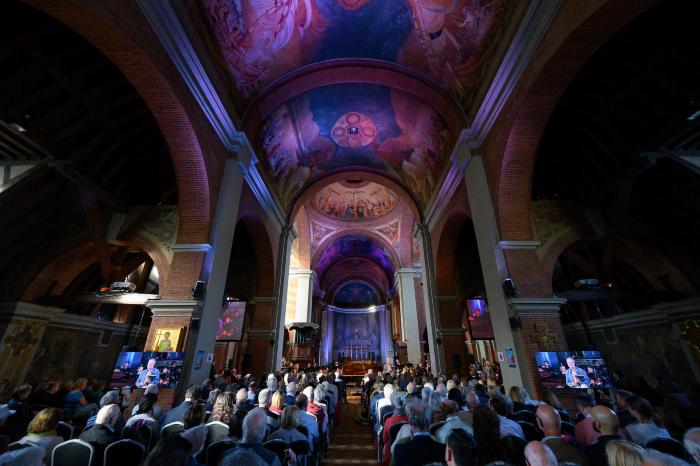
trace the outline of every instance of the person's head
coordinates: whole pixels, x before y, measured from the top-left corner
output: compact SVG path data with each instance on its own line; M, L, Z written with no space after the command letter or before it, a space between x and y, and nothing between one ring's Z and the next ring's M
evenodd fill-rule
M563 407L557 396L555 395L553 391L549 390L545 390L543 396L544 402L558 410L564 409L563 408Z
M543 364L543 367L546 368L550 368L550 366L551 366L549 361L547 360L545 360Z
M525 400L524 396L522 392L522 388L517 386L512 386L509 391L509 396L511 400L515 403L525 404Z
M657 423L658 419L651 404L644 398L635 396L632 396L626 400L628 409L629 409L631 415L637 419L641 423L646 423L653 422Z
M456 386L451 389L448 392L447 398L450 400L454 401L458 406L463 406L464 402L462 398L462 394L460 390Z
M307 398L309 402L313 402L314 400L314 388L310 386L306 386L302 392Z
M556 409L546 404L540 404L537 408L536 413L537 421L539 428L543 431L546 436L553 436L557 437L561 436L561 421L560 416Z
M151 369L155 368L156 362L157 362L155 358L150 358L147 363L147 369Z
M512 409L510 407L507 399L499 395L495 395L490 399L489 404L496 413L501 416L505 416L509 415Z
M575 395L574 399L577 410L581 413L585 415L590 414L591 410L595 405L594 397L590 394L586 393L579 393Z
M308 398L305 394L300 394L296 396L295 401L295 405L302 411L306 411L308 403Z
M479 404L479 398L477 394L473 391L470 391L466 396L466 404L470 411L474 411L475 409Z
M280 424L281 428L290 429L296 429L299 425L301 421L300 414L300 410L296 405L285 406L280 418Z
M325 396L325 394L323 390L319 384L313 391L313 399L314 403L318 404L319 403L323 403Z
M231 398L230 393L220 393L217 397L212 409L211 420L213 421L228 422L233 411L233 402Z
M456 416L458 412L459 408L458 404L452 400L447 399L447 400L442 401L441 406L441 412L445 418Z
M53 394L59 391L60 387L60 383L52 380L45 383L44 390L46 393Z
M391 403L394 410L393 415L396 416L401 416L405 415L405 398L402 393L398 391L395 391L391 394L390 399Z
M477 464L478 447L473 438L462 429L455 429L447 437L445 452L445 460L448 466L469 466Z
M145 390L145 394L151 394L149 393L157 394L158 392L158 388L157 384L153 383L152 383L148 385Z
M118 404L120 399L118 390L111 390L104 394L100 400L99 404L101 408L102 407L113 404Z
M271 394L270 390L266 388L264 388L259 392L258 397L258 406L261 408L266 409L270 406Z
M34 418L30 422L27 428L27 434L41 434L55 430L56 426L60 419L61 412L55 408L46 408L36 414Z
M117 404L108 404L110 405L103 406L98 412L96 416L95 425L103 425L107 427L112 428L116 424L118 420L121 415L121 412Z
M244 388L241 388L236 392L235 397L235 403L239 405L247 403L248 395L248 390Z
M19 400L23 400L27 398L31 393L32 389L32 386L28 384L24 384L17 387L17 388L13 394L12 397ZM82 379L86 380L87 383L87 379Z
M164 340L166 340L170 338L170 332L165 332L164 335Z
M292 381L293 382L288 383L286 387L286 390L287 394L294 396L296 396L297 390L298 388L297 383Z
M602 435L616 435L619 429L619 421L617 415L610 409L605 406L599 405L595 405L591 410L592 424L594 429Z
M700 465L700 427L693 427L687 431L684 435L683 439L683 443L686 449L690 455L692 455L696 463Z
M265 411L259 408L255 408L246 415L243 421L243 442L257 444L262 442L266 434L266 416Z
M183 417L183 422L186 430L187 429L203 424L206 417L206 408L204 404L200 402L201 403L195 403L187 409Z
M538 441L531 441L526 446L524 451L526 463L527 466L557 466L558 462L556 457L553 452L549 447Z
M385 398L389 399L391 395L394 391L394 386L391 384L387 383L384 387L383 389L383 393Z
M198 399L200 395L200 390L199 386L195 385L190 385L186 391L185 396L185 401L189 401L190 402L194 401Z
M278 381L274 373L270 373L267 377L266 384L267 388L275 392L278 388Z
M576 367L576 362L574 358L572 357L568 357L567 356L566 361L568 368L572 369Z
M406 411L411 429L413 433L420 432L424 432L428 430L431 423L431 413L426 403L415 399L407 408Z
M138 414L151 414L157 401L157 394L145 394L141 401L138 403L139 408L138 410Z
M608 443L605 450L609 466L640 466L644 459L644 449L636 444L622 440L613 440Z
M219 389L215 389L210 391L208 395L207 404L209 404L213 405L216 401L217 397L220 395L221 391Z
M273 397L272 395L271 407L276 409L279 410L283 410L285 405L284 404L284 396L280 390L274 392Z
M635 395L631 392L624 390L616 390L615 393L616 402L620 410L621 409L625 409L628 407L627 404L627 399L628 399L634 396Z
M416 390L417 386L416 386L415 382L411 381L406 386L406 392L409 394L414 394Z
M674 456L651 449L646 449L644 455L643 460L640 466L688 466L688 463Z
M186 439L181 435L170 435L160 440L148 456L143 466L185 466L189 461L192 451L193 446L191 442Z

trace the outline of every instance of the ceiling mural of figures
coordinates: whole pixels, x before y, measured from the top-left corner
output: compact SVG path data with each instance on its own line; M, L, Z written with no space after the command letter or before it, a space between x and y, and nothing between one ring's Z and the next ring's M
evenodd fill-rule
M339 307L348 308L362 308L380 304L381 301L378 292L369 284L362 281L353 281L348 283L343 284L335 293L332 300L332 304Z
M317 177L330 170L353 167L365 167L385 173L403 182L422 204L427 204L444 165L445 152L451 136L443 119L425 102L411 95L380 85L353 83L320 87L299 95L276 109L265 122L259 140L266 162L267 176L274 180L285 205L289 205L295 194Z
M367 236L353 235L349 235L338 238L326 247L321 253L316 262L316 266L317 273L321 276L335 263L345 258L349 258L356 257L369 259L382 267L388 277L393 277L394 269L391 258L391 253L379 242Z
M249 99L272 81L301 66L337 58L363 58L376 59L408 66L431 77L464 102L471 95L498 33L506 22L506 0L200 0L209 28L227 67L244 99Z
M322 188L314 197L312 202L315 209L321 213L332 218L345 221L363 221L378 218L392 211L398 202L398 196L394 191L379 184L373 182L356 180L351 182L336 182Z

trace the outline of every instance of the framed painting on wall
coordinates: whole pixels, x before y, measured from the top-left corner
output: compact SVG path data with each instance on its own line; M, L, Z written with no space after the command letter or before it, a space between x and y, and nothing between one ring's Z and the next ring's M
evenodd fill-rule
M181 328L157 328L155 334L151 351L156 352L176 352L178 347L179 340L183 329Z

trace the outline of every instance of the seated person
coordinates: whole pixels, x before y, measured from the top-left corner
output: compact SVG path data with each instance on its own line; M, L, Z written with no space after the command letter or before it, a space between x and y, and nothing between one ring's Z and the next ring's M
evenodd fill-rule
M407 411L412 437L396 445L391 460L391 465L410 466L421 466L432 462L445 463L445 446L433 439L428 431L432 417L429 409L427 405L420 401L414 401L408 406Z
M262 442L267 432L266 415L264 411L259 408L255 408L248 413L243 421L243 435L242 442L238 444L235 448L229 450L219 459L218 466L234 466L250 464L255 465L260 465L281 466L278 456L273 452L264 448ZM293 463L296 459L294 454L289 448L286 452L287 461Z
M670 438L668 431L660 425L660 421L653 408L647 400L641 397L631 397L626 400L629 411L639 423L628 425L625 429L626 433L633 442L644 447L650 440L658 438Z
M80 434L79 439L88 442L93 446L95 453L92 465L99 466L103 464L104 450L110 444L120 439L120 432L114 428L121 417L121 413L119 407L115 404L110 404L101 408L96 417L94 425Z
M546 466L557 466L558 462L556 457L550 448L538 441L530 441L525 448L524 453L527 465Z
M610 441L622 439L618 434L619 430L619 422L615 413L607 407L600 405L592 407L591 414L591 419L593 424L593 428L599 435L596 442L586 448L586 452L592 466L608 466L608 460L605 452L607 445Z
M507 417L512 411L507 399L499 395L497 395L492 397L489 403L491 407L496 413L500 421L500 432L502 437L509 436L514 436L525 439L525 436L521 426L517 422L512 420Z
M448 466L471 466L477 464L477 459L478 447L472 436L460 429L457 429L450 432L446 440L445 461Z
M305 441L309 444L309 448L312 447L307 436L301 433L297 428L300 424L300 409L295 405L285 407L280 418L280 428L270 434L269 439L280 439L290 443L297 441Z
M561 421L559 413L552 407L546 404L542 404L537 407L536 415L539 428L543 431L545 436L542 440L542 443L551 448L559 462L572 462L582 466L588 466L588 460L584 452L564 439L561 430Z
M457 403L451 400L446 400L442 402L442 412L446 417L445 424L443 425L437 430L435 435L437 440L441 443L446 443L448 437L453 430L460 429L464 431L469 435L473 435L473 428L458 417L458 407Z
M27 435L21 438L19 442L35 445L44 449L46 454L43 461L50 463L53 450L56 446L65 440L56 434L56 427L60 419L61 412L56 408L46 408L35 415L35 416L29 424L27 430Z

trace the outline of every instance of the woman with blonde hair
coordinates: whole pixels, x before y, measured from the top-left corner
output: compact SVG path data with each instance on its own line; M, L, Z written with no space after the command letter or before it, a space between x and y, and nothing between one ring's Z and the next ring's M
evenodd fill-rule
M277 415L281 415L285 407L284 396L281 391L277 390L279 391L275 391L272 397L271 405L269 411Z
M284 407L284 408L280 417L280 428L271 434L269 438L272 439L280 439L290 443L297 441L309 441L308 437L300 432L297 428L300 425L301 419L300 409L295 405L294 405Z
M525 405L526 399L523 392L522 388L518 386L512 386L509 391L509 397L513 403L513 412L521 411L525 409Z
M226 392L220 394L217 396L213 406L210 421L217 421L225 423L229 422L233 413L233 406L234 404L230 392Z
M56 446L65 440L56 434L56 427L60 419L60 411L56 408L46 408L38 413L30 422L27 429L27 435L21 438L20 442L40 447L44 449L46 453L43 461L48 464L51 460L52 451Z
M608 443L605 450L609 466L639 466L643 463L645 451L639 446L630 442L622 440L613 440Z

